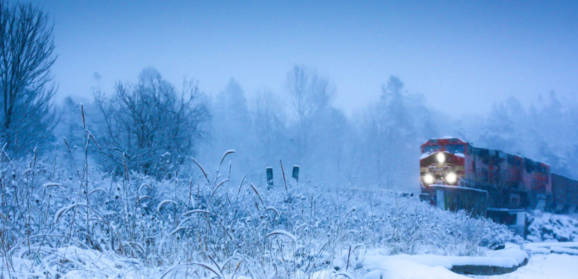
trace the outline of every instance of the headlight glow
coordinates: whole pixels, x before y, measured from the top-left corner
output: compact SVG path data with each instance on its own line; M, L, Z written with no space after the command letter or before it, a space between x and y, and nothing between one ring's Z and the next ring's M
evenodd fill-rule
M428 173L423 176L423 182L428 185L433 184L435 181L435 179L433 175L429 173Z
M442 164L446 161L446 157L444 153L440 152L436 154L436 159L438 162L438 163Z
M456 173L452 172L450 172L446 174L445 179L447 183L452 184L456 183L458 178Z

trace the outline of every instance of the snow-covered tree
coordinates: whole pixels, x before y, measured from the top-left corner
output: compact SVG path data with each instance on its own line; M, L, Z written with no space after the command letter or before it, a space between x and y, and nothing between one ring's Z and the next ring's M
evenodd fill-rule
M106 170L121 173L124 167L157 177L161 178L175 170L195 151L195 147L203 133L204 125L209 116L207 108L201 100L199 89L194 84L190 84L179 94L171 83L163 79L158 71L149 68L141 71L137 84L119 83L112 97L97 96L96 101L101 113L102 120L95 133L101 162Z
M51 101L55 89L50 85L51 81L50 70L56 58L54 51L54 44L51 26L45 13L30 4L17 4L12 6L4 1L0 1L0 141L2 146L11 153L17 156L30 152L36 147L43 147L52 140L52 132L55 122Z
M312 178L319 179L323 177L325 183L334 182L346 176L347 169L345 169L345 146L347 137L350 133L349 124L344 114L333 106L332 102L335 90L332 84L325 78L303 66L296 66L289 72L287 81L291 103L291 111L293 118L289 126L289 134L292 141L292 147L294 151L294 161L303 165L304 173L309 173Z
M292 112L295 119L295 124L292 130L295 144L297 160L305 160L307 155L311 153L311 144L315 123L314 118L323 113L325 110L330 109L330 104L334 91L327 79L321 77L311 70L301 66L295 66L288 74L287 82L292 106Z

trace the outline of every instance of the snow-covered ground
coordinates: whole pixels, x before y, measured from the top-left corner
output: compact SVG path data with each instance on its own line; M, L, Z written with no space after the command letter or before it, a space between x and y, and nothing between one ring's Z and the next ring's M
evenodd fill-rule
M31 173L26 163L0 164L0 170L8 179L0 190L3 199L0 238L0 278L243 278L265 279L290 278L468 278L452 271L458 266L477 266L488 264L506 269L517 266L525 260L527 252L536 256L530 259L529 265L509 275L523 274L543 265L558 263L548 257L552 253L567 253L565 260L575 259L573 244L551 242L518 247L525 240L514 235L505 227L485 219L471 218L464 212L448 212L421 202L417 198L373 187L325 187L313 184L289 184L286 190L280 187L269 189L263 185L237 181L229 182L220 171L195 182L178 177L161 181L134 173L126 180L114 180L95 171L89 180L92 184L79 187L77 179L53 170L50 166L39 162ZM575 239L577 222L572 217L543 214L533 219L531 234L537 241L548 240ZM494 251L489 247L499 247L504 243L513 243L502 250ZM569 270L569 266L559 265L551 268ZM30 180L29 173L36 175Z
M578 218L567 215L554 214L540 211L534 211L530 216L530 225L528 228L528 234L527 238L531 241L537 242L544 241L560 241L564 242L573 241L578 241Z
M399 278L403 279L416 278L468 278L463 275L458 274L452 271L452 268L457 268L467 266L506 268L515 268L525 263L528 257L527 252L522 249L517 245L509 243L505 249L494 251L488 251L485 256L451 256L431 255L427 254L423 255L409 255L405 254L391 255L382 249L375 249L367 251L359 260L354 261L349 265L346 264L347 261L345 256L338 260L333 271L324 271L316 273L314 278L324 279L337 278L342 275L353 278L375 279L384 278Z
M528 243L524 245L525 249L533 254L548 254L552 253L563 254L578 256L578 242L538 242L534 243Z
M482 256L449 256L429 254L420 254L416 255L402 254L392 255L388 249L356 249L339 252L331 267L309 274L298 272L291 277L298 279L312 278L317 279L349 278L372 279L392 278L397 279L426 278L451 278L460 279L473 278L510 279L556 278L560 279L575 278L578 273L578 242L535 242L522 245L507 243L505 249L488 251ZM163 267L150 267L140 261L131 258L120 256L113 252L101 252L91 249L86 249L71 246L59 248L32 247L38 254L44 255L41 261L26 258L27 251L23 249L7 262L3 259L3 265L10 266L10 271L2 268L2 274L10 278L51 278L56 275L62 278L179 278L189 276L193 278L211 278L215 274L219 278L248 278L225 271L223 267L226 263L201 263L175 264ZM513 272L505 274L488 276L474 276L455 273L452 269L460 266L491 266L501 268L519 268ZM211 272L199 277L198 269L210 270ZM243 259L236 258L230 261L242 263Z
M56 276L60 278L181 278L188 276L192 278L212 278L212 274L222 278L246 278L224 270L223 266L227 263L202 263L192 262L185 264L174 264L162 267L151 267L138 260L122 256L110 251L99 252L93 249L85 249L73 246L59 248L39 247L31 247L36 253L43 256L39 259L27 259L27 249L21 249L8 260L2 258L4 266L9 266L9 269L0 268L0 274L10 278L52 278ZM405 254L391 255L389 249L357 249L353 251L342 251L330 268L309 274L297 271L291 278L303 279L308 278L328 279L335 278L467 278L451 271L451 267L457 265L481 265L488 264L508 267L519 265L527 256L526 252L520 249L515 245L509 245L505 250L490 251L484 256L409 255ZM199 277L199 270L216 270L203 276ZM231 260L240 263L244 259L236 258ZM270 276L262 278L279 278Z
M478 276L475 278L502 279L542 279L546 278L567 279L571 279L578 278L578 256L574 255L558 254L533 254L527 265L520 268L514 272L507 274L492 276Z
M569 248L578 247L578 243L557 244L553 243L531 244L528 251L532 254L527 264L511 273L491 276L468 276L455 273L449 270L452 266L472 264L477 265L487 264L492 265L511 266L520 264L527 255L525 251L528 247L524 246L524 251L513 244L501 251L494 251L486 256L458 256L414 255L387 255L387 251L378 249L367 251L361 256L350 255L349 266L345 255L336 262L337 268L328 269L317 272L310 276L306 274L296 274L294 278L330 279L335 278L349 278L372 279L391 278L396 279L433 278L465 279L469 278L506 279L523 279L546 278L568 279L575 278L578 273L578 255L547 253L542 249L535 249L539 246L552 246ZM198 273L194 272L196 268L213 268L218 274L220 269L210 265L203 267L195 264L185 265L176 265L166 268L155 268L145 267L142 263L110 253L102 253L92 250L73 247L48 249L44 252L49 253L41 263L16 258L10 263L15 268L11 275L15 278L52 278L51 275L60 274L62 278L182 278L189 269L189 278L198 278ZM76 267L61 274L58 270L64 264ZM224 273L222 278L249 278L230 274Z
M428 255L381 255L378 250L372 251L366 255L358 269L348 273L336 271L331 272L325 271L317 273L313 278L321 279L338 278L342 275L353 278L373 279L390 278L400 279L427 278L447 278L464 279L469 278L506 279L523 279L546 278L569 279L578 278L578 253L572 255L572 251L578 252L578 243L530 243L523 246L523 250L513 245L501 251L494 251L486 256L465 256L461 257ZM525 257L529 255L529 262L513 272L499 275L483 276L463 275L452 272L451 267L457 265L488 265L509 267L521 264ZM553 248L548 251L548 247Z

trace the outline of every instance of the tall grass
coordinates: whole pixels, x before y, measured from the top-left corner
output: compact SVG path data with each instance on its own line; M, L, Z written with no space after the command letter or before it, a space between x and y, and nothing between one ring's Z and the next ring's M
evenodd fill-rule
M381 247L392 253L428 253L468 255L482 253L484 244L509 240L513 236L503 227L484 220L471 218L462 212L455 214L433 208L413 198L403 197L390 192L367 188L344 188L337 185L331 188L320 188L313 184L286 185L270 189L255 181L231 181L231 163L236 151L230 149L224 153L216 170L212 173L191 157L191 167L162 180L131 172L125 166L122 178L102 173L90 165L88 150L95 141L86 125L83 114L85 137L82 160L76 169L59 160L39 159L35 152L28 160L12 161L3 155L0 170L0 253L3 258L0 277L12 278L17 271L13 264L14 257L37 263L49 261L51 266L31 264L30 272L50 278L74 269L82 262L58 251L72 247L116 255L131 259L144 266L159 269L163 278L237 278L242 275L251 278L298 278L322 269L335 269L345 273L359 267L357 261L367 248Z

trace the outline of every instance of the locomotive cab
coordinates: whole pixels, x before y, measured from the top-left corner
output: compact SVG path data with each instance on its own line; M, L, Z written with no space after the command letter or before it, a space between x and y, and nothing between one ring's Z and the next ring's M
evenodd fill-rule
M470 164L466 161L469 153L472 149L468 143L456 138L448 138L446 139L431 139L421 146L422 155L420 159L420 184L422 190L420 196L421 200L426 201L440 208L454 211L464 209L475 215L485 215L487 207L488 192L486 191L468 186L466 178L466 167Z
M421 200L443 209L452 210L465 210L474 215L487 216L495 221L509 226L524 235L526 225L525 212L529 209L533 209L567 211L578 204L578 181L552 173L548 164L498 150L476 147L466 142L456 138L429 139L421 146L420 171Z
M468 151L468 144L456 138L440 139L430 140L421 146L422 154L420 161L420 177L422 188L427 188L433 185L462 185L465 172L465 155Z

